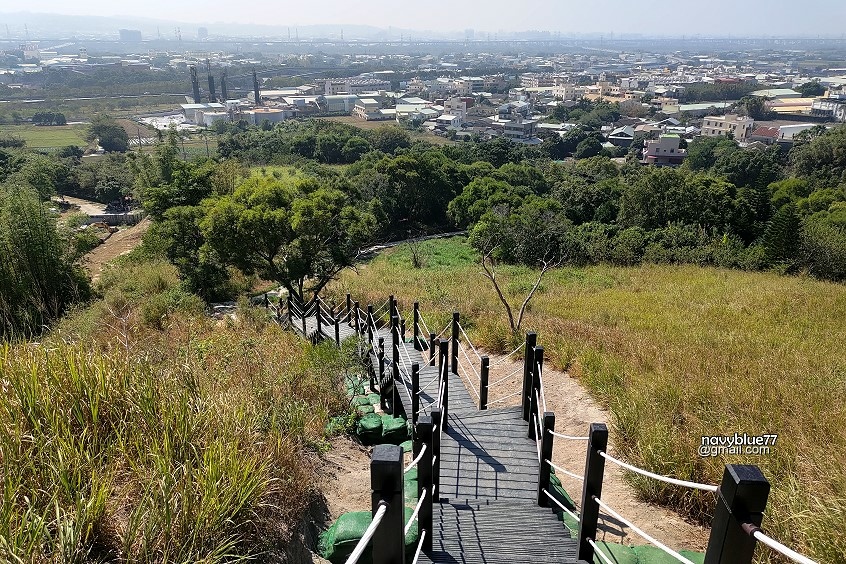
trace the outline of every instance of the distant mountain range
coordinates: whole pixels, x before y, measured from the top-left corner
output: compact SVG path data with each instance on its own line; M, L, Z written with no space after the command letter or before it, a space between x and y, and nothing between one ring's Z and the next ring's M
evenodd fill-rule
M365 25L323 25L291 26L247 24L218 22L192 23L161 19L130 17L81 16L24 12L0 12L0 39L58 39L92 35L118 39L118 29L132 29L141 31L143 39L174 38L178 28L183 40L196 40L199 27L205 27L210 37L241 37L287 39L290 35L291 39L332 38L351 40L388 40L413 37L432 39L462 39L464 34L413 30L396 28L388 29Z

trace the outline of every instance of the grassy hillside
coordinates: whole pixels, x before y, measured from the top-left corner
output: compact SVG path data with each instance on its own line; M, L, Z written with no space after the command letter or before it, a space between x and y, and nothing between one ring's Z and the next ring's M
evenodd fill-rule
M317 494L318 453L327 448L327 422L349 412L341 383L351 358L331 346L313 347L263 320L264 310L240 309L237 321L215 321L205 316L200 300L180 289L174 267L158 261L134 264L125 259L120 268L105 272L100 284L103 299L67 318L38 347L28 343L0 347L0 466L3 470L0 503L0 562L61 562L118 561L147 562L226 562L260 554L268 560L279 560Z
M26 125L1 125L0 130L0 137L4 136L21 138L26 142L26 146L30 148L56 148L71 145L85 147L89 144L85 140L85 125L46 126Z
M613 438L628 460L653 471L718 484L724 463L759 464L773 484L765 526L775 537L824 561L836 561L846 553L846 539L838 532L846 517L846 362L842 352L846 336L846 287L804 278L686 266L561 268L546 275L523 327L537 331L552 364L569 369L612 412ZM426 265L419 269L411 269L411 249L407 246L387 251L355 272L348 270L332 288L339 298L345 291L378 305L393 291L407 310L418 299L430 329L436 332L445 326L452 309L460 311L471 339L491 350L503 351L523 339L511 337L503 308L463 239L422 243L418 248ZM778 442L769 456L701 458L697 451L703 435L731 435L735 433L778 433ZM645 480L634 480L644 498L672 505L695 517L706 519L714 504L712 495L698 495ZM527 269L504 267L499 270L502 285L513 304L519 304L537 274Z

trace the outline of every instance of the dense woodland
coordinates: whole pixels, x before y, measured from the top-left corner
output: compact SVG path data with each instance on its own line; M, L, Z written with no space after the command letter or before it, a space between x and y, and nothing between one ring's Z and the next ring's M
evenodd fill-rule
M790 149L743 150L729 140L703 138L690 143L688 161L678 169L644 167L631 157L621 166L602 154L591 156L583 148L597 139L589 124L532 148L501 139L436 146L413 140L406 131L389 125L368 131L324 120L286 122L273 127L231 127L220 140L218 158L182 161L174 133L151 154L114 152L97 159L83 159L73 147L50 154L37 153L11 143L0 149L0 200L3 333L32 333L89 293L86 281L76 264L86 245L77 232L61 227L41 203L55 195L74 194L106 202L128 195L141 203L155 223L145 238L145 249L176 264L186 289L210 301L232 297L238 287L232 280L243 275L276 281L300 298L319 289L357 258L358 251L369 244L447 230L469 229L472 245L492 260L526 265L680 263L807 274L836 282L846 279L846 128L812 129ZM112 126L108 120L94 120L100 136Z

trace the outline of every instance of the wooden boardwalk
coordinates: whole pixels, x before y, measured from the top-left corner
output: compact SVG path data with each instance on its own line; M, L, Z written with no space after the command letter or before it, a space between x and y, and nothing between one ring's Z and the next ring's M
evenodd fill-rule
M476 391L471 392L460 375L449 373L447 379L449 401L445 427L440 437L440 481L432 509L433 521L432 549L421 554L418 563L484 564L543 563L577 563L578 544L551 508L538 506L539 461L536 441L528 437L528 427L518 407L479 410ZM394 413L401 411L412 420L412 364L419 363L420 413L426 415L438 396L439 366L429 366L429 353L415 350L414 343L400 338L396 340L399 347L399 378L393 380ZM383 338L385 346L385 374L393 375L392 358L395 338L388 327L374 331L374 343ZM321 331L318 337L316 318L306 318L306 337L335 340L335 326L321 323ZM338 333L341 340L356 334L355 329L341 322ZM369 359L375 373L379 374L380 362L377 354L369 353ZM302 335L302 318L294 318L292 326Z

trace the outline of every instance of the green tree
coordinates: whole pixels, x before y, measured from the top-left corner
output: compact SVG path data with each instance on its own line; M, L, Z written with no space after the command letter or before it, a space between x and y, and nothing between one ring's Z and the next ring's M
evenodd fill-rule
M820 82L818 79L814 79L814 80L804 83L796 90L801 93L803 97L809 98L822 96L826 90L824 86Z
M774 214L763 235L763 244L767 260L774 265L783 265L789 268L795 263L798 249L800 232L800 221L795 204L789 203L784 206Z
M129 137L126 131L113 119L107 116L98 116L92 120L87 133L87 140L90 141L98 140L99 145L107 152L127 152L129 145Z
M408 148L411 144L411 139L408 132L395 125L385 125L372 130L369 135L371 145L376 149L385 153L393 154L398 148Z
M577 159L583 159L598 156L602 151L602 144L596 137L589 137L588 138L580 142L577 147L573 156Z

